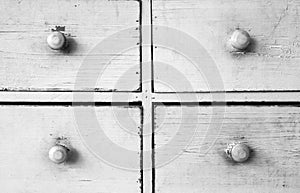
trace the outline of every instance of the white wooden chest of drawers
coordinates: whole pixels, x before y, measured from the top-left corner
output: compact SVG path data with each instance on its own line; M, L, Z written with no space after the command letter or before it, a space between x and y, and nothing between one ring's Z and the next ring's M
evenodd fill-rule
M0 192L9 193L37 192L64 193L183 193L210 192L223 193L251 192L268 193L298 193L300 189L299 183L300 137L299 122L300 118L299 49L298 29L300 24L298 17L300 3L296 1L276 0L87 0L36 1L28 0L2 0L0 4L0 124Z

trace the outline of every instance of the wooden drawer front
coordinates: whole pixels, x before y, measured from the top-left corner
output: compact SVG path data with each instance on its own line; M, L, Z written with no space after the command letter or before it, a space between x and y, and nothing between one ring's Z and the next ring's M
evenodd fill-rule
M1 161L0 168L0 179L2 192L33 192L66 193L72 192L77 193L85 192L90 193L106 192L117 193L125 192L136 193L140 192L140 170L128 170L112 166L100 160L104 157L98 158L90 148L90 146L85 146L91 141L81 141L80 134L84 137L86 133L78 133L78 129L74 118L73 108L60 106L1 106L0 111L1 117L0 131L2 138L0 141L0 157ZM132 161L140 164L140 139L138 134L140 129L140 108L136 107L127 108L123 107L114 107L113 111L110 107L106 107L96 107L95 110L100 125L107 137L117 145L123 148L137 152L135 157L131 157ZM48 157L48 151L56 142L57 138L66 139L70 142L72 155L65 163L60 164L56 164L50 161ZM132 116L131 117L137 124L136 128L132 128L131 132L128 132L122 128L116 119L114 113L128 113ZM120 164L125 158L120 157L112 152L108 155L113 155L120 160ZM83 111L90 107L76 107ZM88 132L91 129L87 126L84 130ZM85 120L89 121L88 116ZM101 136L99 140L101 143Z
M270 0L226 0L153 0L153 25L172 27L188 34L179 36L172 30L162 30L163 27L154 26L153 31L154 37L154 76L156 92L190 92L225 91L265 91L300 90L299 66L300 44L298 36L300 24L297 14L300 10L300 4L296 1ZM238 28L245 30L251 35L252 42L245 52L232 53L226 45L233 31ZM224 85L213 85L216 77L221 77ZM163 84L167 77L172 84L173 90ZM177 40L178 46L184 50L172 47ZM192 37L196 40L188 42L186 36ZM178 76L171 76L177 72L188 80ZM194 49L196 45L204 49ZM187 87L186 81L190 83ZM160 64L165 63L169 65Z
M31 0L25 1L2 0L0 4L0 9L1 13L0 20L0 89L5 90L64 90L68 91L75 90L126 91L135 91L139 89L140 71L139 67L140 55L138 45L140 41L139 24L139 3L136 1L119 1L97 0L84 1L66 0L54 2L45 0L35 1ZM62 51L53 50L49 48L46 40L52 29L60 31L66 34L69 43L69 47ZM80 79L82 85L78 88L74 88L75 84L76 78ZM101 41L106 40L106 44ZM108 49L106 45L111 45ZM127 46L133 47L131 50ZM91 84L91 82L95 81L95 84ZM117 80L122 79L121 83ZM86 65L87 62L92 65ZM120 32L113 36L116 32ZM122 50L118 49L120 46ZM83 72L78 74L79 71Z
M300 178L300 107L268 106L227 106L221 129L218 131L216 124L222 122L222 107L214 107L215 115L211 121L213 107L209 106L186 106L182 107L176 106L156 106L155 113L155 163L161 164L161 167L156 165L155 176L155 193L161 193L182 192L189 193L204 192L237 193L241 192L248 193L252 192L271 193L282 193L284 192L295 193L299 192L300 188L299 182ZM245 143L250 147L251 151L249 160L243 163L236 163L228 159L224 151L231 142ZM194 137L189 141L177 140L177 143L170 146L165 151L161 148L167 146L174 137L184 135L191 130L193 130ZM162 165L163 161L170 160L176 156L168 154L173 151L172 149L178 148L181 149L181 154L174 160L166 164ZM183 117L180 112L184 112ZM208 126L212 126L209 131Z

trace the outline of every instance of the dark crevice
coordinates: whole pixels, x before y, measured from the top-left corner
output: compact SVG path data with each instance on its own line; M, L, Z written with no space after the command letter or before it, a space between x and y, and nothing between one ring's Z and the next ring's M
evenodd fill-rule
M139 55L140 62L139 60L140 64L140 80L138 92L142 92L143 87L142 80L143 73L142 71L143 65L142 67L143 61L143 47L142 43L143 44L142 23L142 1L138 1L139 3L139 32L140 36L139 41L139 47L140 57Z
M285 101L279 102L281 101L275 102L267 102L261 101L263 102L155 102L154 105L159 106L159 105L172 106L181 106L179 105L186 106L300 106L300 100L299 102L291 101Z
M207 93L212 94L225 93L223 94L230 93L295 93L300 92L300 90L238 90L236 91L198 91L192 92L194 91L189 91L171 92L155 92L153 93L162 94L179 94L177 93L184 94L205 94Z
M150 31L151 29L150 34L151 37L150 41L151 57L150 55L151 59L151 92L153 93L155 89L154 82L154 52L153 37L154 37L153 34L153 17L152 4L153 4L152 0L150 0Z
M141 106L142 104L142 103L138 101L136 102L4 102L0 101L0 105L5 106L5 105L18 106L67 106L71 107L82 106L131 106Z
M151 147L152 153L151 151L152 167L151 165L152 169L152 193L155 193L155 120L154 115L155 117L155 112L154 103L152 103L152 110L151 108L152 116L153 116L151 122L152 120L152 128L151 143Z
M139 92L142 92L143 90L143 49L143 38L142 29L143 31L142 24L142 18L143 20L142 13L142 1L139 1L139 26L140 40L139 44L140 60L140 79L139 88ZM142 105L142 102L139 102L139 103L141 110L141 116L140 123L141 121L140 134L140 187L141 193L145 192L144 191L143 189L144 185L144 179L143 174L144 176L143 167L143 134L144 116L144 109Z

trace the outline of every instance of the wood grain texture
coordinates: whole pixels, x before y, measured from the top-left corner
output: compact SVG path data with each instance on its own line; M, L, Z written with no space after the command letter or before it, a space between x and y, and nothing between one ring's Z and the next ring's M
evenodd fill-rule
M139 46L140 38L139 29L139 2L135 1L117 1L99 0L79 1L75 0L51 1L44 0L34 1L23 1L5 0L0 2L0 9L1 13L0 20L0 89L4 90L41 91L58 90L71 91L75 89L74 86L78 71L87 55L95 63L80 75L87 83L76 90L84 91L88 90L107 91L135 91L139 89L140 74L139 63L140 59ZM64 51L54 51L49 48L46 41L47 37L53 29L63 31L67 36L69 40L69 48ZM123 42L128 42L133 47L120 53L116 50L104 52L103 53L98 50L92 51L96 45L110 38L111 48ZM95 85L91 85L89 82L95 72L100 74ZM131 29L112 38L111 35L131 27ZM121 82L117 82L125 73L129 74ZM99 69L105 67L103 74Z
M141 192L140 175L140 170L127 170L109 165L97 158L89 148L81 139L74 117L73 107L64 106L0 106L0 134L2 137L0 141L0 176L1 192L7 192L18 193L25 192L38 193L42 192L57 193L80 193L84 192L89 193L119 193L123 192L136 193ZM121 147L137 152L133 159L136 163L140 163L140 140L139 136L140 126L140 117L141 113L139 107L114 107L114 110L110 107L100 106L95 109L99 123L108 138L113 142ZM65 138L70 142L73 153L71 157L66 163L59 165L51 162L48 157L48 151L55 143L58 138ZM123 113L128 111L132 118L137 124L137 128L132 128L131 134L123 129L113 113ZM77 107L81 110L93 107L82 107ZM87 126L86 131L90 130Z
M300 25L299 14L300 5L299 1L280 0L181 0L153 0L153 24L158 25L171 27L184 32L195 39L207 51L208 55L201 53L193 53L196 58L200 58L203 62L206 61L207 57L211 57L218 69L215 76L219 73L223 80L225 91L273 91L296 90L300 89L299 67L300 57L300 48L299 29ZM163 35L156 32L156 28L154 28L154 70L155 92L175 92L171 89L160 83L172 72L170 68L174 68L181 73L191 83L191 88L187 88L183 81L179 81L177 76L173 78L173 87L177 87L175 91L183 92L187 91L194 92L221 91L207 84L208 74L203 74L203 68L210 68L210 66L203 63L198 64L200 68L198 70L189 58L168 48L160 47L159 37ZM228 52L225 45L231 34L237 28L243 29L250 33L253 40L247 52L235 54ZM159 62L169 63L169 67L164 65L160 65ZM211 71L215 68L211 67Z
M204 192L237 193L241 192L248 193L256 192L267 193L295 193L299 192L300 188L299 182L300 178L300 163L299 159L300 155L300 111L299 107L286 106L227 106L225 114L221 113L224 109L220 106L213 107L209 106L157 106L155 109L155 163L160 163L166 159L178 157L169 163L156 168L155 173L155 193L161 193L182 192L189 193ZM234 163L227 159L224 153L228 143L232 142L242 142L247 144L252 150L250 160L240 164ZM180 136L192 131L193 135L191 142L179 140L164 151L160 148L167 146L175 136ZM182 151L177 155L170 155L169 152L178 147ZM222 126L220 130L212 126L222 122Z
M263 102L292 103L299 103L300 93L298 92L265 92L261 93L251 92L246 92L242 93L236 92L232 92L230 93L226 93L226 99L221 100L225 93L195 93L195 95L191 95L190 93L177 93L176 95L172 93L152 93L152 102L168 102L179 103L186 102L184 103L206 102L225 102L260 102L265 103ZM16 102L60 102L69 102L74 101L74 92L14 92L6 91L1 93L0 98L1 103L9 102L7 103ZM97 102L141 102L145 97L143 93L135 92L94 92L92 101ZM91 102L90 98L91 94L88 92L76 92L77 97L79 95L82 100L77 102ZM217 101L213 99L221 99Z

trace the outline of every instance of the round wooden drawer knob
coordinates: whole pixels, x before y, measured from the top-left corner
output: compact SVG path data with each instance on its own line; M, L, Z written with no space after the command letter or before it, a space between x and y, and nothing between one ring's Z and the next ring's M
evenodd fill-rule
M248 146L244 144L240 143L235 144L235 143L228 145L228 148L226 150L227 155L235 162L241 163L247 161L249 159L250 155L250 150Z
M230 45L234 48L238 50L245 50L248 46L249 45L251 40L250 35L246 31L238 29L239 30L235 30L232 35L229 41Z
M61 145L56 145L52 147L49 151L49 156L50 160L54 162L55 163L59 164L65 162L67 160L68 156L68 152L69 150L65 147Z
M47 38L47 42L49 47L54 50L59 50L64 49L65 45L66 47L66 42L67 42L66 38L64 34L58 31L55 31L51 33Z

